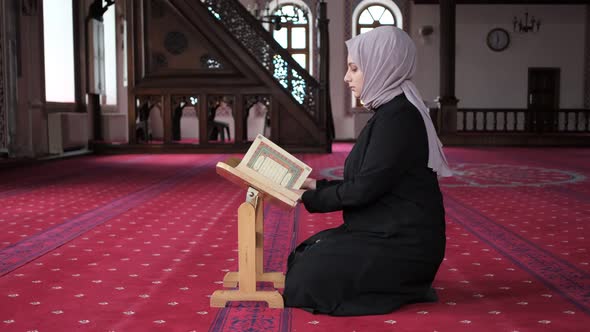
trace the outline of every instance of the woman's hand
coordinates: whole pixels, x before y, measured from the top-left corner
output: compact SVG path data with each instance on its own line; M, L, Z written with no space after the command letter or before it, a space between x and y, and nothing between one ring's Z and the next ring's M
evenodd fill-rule
M298 197L298 201L301 201L303 193L308 189L292 189L293 192L298 193L296 194L300 197Z
M301 187L301 189L305 189L314 190L316 189L316 179L310 178L306 178L304 181L304 182Z
M310 178L306 178L300 189L293 189L294 192L298 194L299 198L299 201L301 201L301 198L304 192L308 190L312 190L316 189L316 179Z

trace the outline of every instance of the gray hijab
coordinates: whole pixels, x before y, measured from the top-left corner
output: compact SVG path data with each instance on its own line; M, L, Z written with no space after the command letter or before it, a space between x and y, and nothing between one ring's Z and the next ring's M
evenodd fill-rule
M411 80L416 68L416 47L410 37L401 29L390 26L384 26L356 36L346 42L350 58L358 65L364 76L364 83L360 98L368 109L374 110L400 94L404 93L407 98L419 111L424 121L427 133L429 146L429 155L428 166L440 176L452 176L452 172L449 167L442 149L442 144L438 138L429 114L429 110L425 105L415 85Z

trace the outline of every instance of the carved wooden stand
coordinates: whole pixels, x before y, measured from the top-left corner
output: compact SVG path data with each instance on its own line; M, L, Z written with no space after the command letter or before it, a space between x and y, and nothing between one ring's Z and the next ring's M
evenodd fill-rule
M238 286L238 290L218 290L213 293L210 300L210 307L224 307L228 301L266 301L270 308L284 308L282 296L278 291L256 291L256 281L273 282L274 288L284 288L285 278L281 272L263 272L263 200L258 191L253 188L249 187L247 192L246 201L239 206L238 213L238 234L239 272L228 272L223 279L223 287L234 287Z

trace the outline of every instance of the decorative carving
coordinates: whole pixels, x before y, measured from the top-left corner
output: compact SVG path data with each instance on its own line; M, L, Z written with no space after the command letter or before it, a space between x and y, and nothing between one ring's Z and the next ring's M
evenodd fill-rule
M307 81L301 76L299 72L294 69L291 69L291 91L293 95L308 111L311 115L315 116L317 112L316 102L318 90L313 88L309 86Z
M165 49L170 53L174 55L178 55L183 53L188 47L188 40L184 33L176 31L172 31L167 33L165 37L164 44Z
M244 103L244 108L245 110L249 110L253 105L257 103L261 103L267 107L268 108L270 108L270 96L266 95L247 95L243 97Z
M200 0L209 11L237 40L241 41L243 45L264 68L269 71L286 90L290 92L296 101L300 103L311 116L317 116L317 101L319 90L319 83L295 62L290 55L277 43L270 36L262 27L258 28L252 25L252 17L238 1L234 0Z
M270 96L266 95L247 95L243 97L244 105L244 109L246 113L245 115L247 118L252 108L256 112L256 116L263 116L267 114L266 112L270 112L271 108L270 106L271 102ZM263 104L267 111L263 111L263 107L257 107L253 108L258 103Z
M204 54L206 55L201 56L200 61L201 68L208 69L223 69L224 67L222 63L218 60L212 56L208 54Z
M273 75L279 82L284 88L289 89L290 87L288 73L288 69L286 61L279 55L275 55L273 58L273 63L274 71Z

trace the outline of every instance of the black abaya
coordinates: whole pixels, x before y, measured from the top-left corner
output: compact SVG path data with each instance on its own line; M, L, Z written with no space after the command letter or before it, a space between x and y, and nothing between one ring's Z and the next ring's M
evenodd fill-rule
M332 181L318 180L316 190L307 190L301 198L308 212L328 212L342 210L344 222L340 227L318 233L301 243L289 257L284 294L285 306L300 307L313 312L341 316L380 314L388 313L407 303L433 301L436 297L431 285L444 255L445 237L444 208L436 174L428 166L428 144L424 122L419 112L402 94L378 108L359 136L345 163L343 180Z

